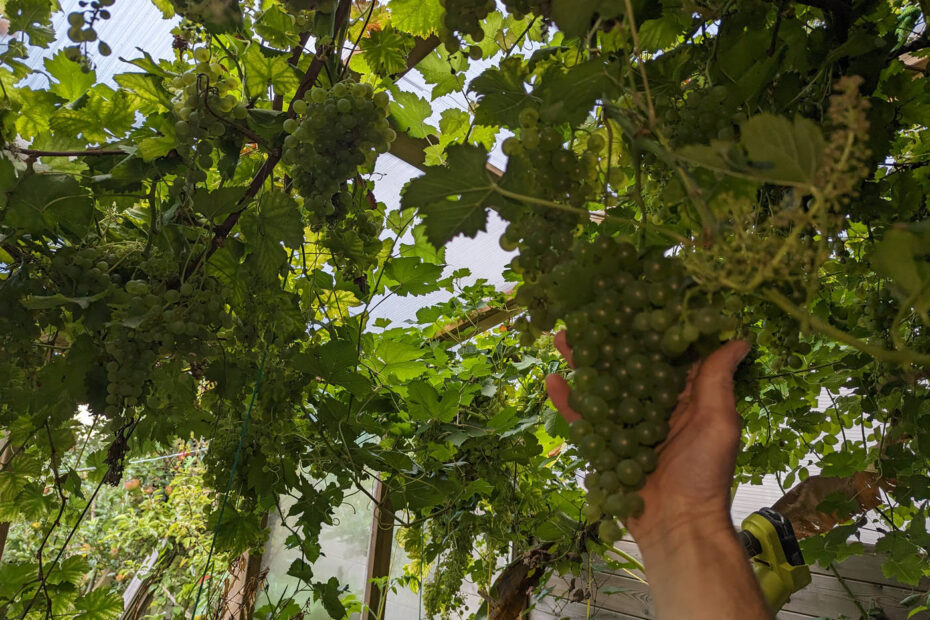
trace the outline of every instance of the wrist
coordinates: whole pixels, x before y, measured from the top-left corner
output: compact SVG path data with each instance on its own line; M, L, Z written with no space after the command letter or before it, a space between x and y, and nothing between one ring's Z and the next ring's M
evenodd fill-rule
M703 507L698 509L667 510L657 515L645 515L628 523L627 528L644 555L660 554L666 550L673 551L694 541L707 540L719 540L723 538L735 538L735 531L729 512L724 508L713 508Z

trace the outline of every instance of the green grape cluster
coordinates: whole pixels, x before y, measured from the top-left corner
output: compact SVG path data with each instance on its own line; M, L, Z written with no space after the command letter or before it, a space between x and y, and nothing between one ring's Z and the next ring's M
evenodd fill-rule
M94 66L86 54L88 44L98 41L98 34L94 26L98 20L107 20L112 16L108 8L114 4L115 0L94 0L89 3L85 2L80 3L81 10L69 13L67 19L69 27L67 33L69 39L77 45L65 47L64 52L67 58L80 64L83 72L89 72ZM105 41L99 41L97 47L99 53L103 56L109 56L112 52L111 48Z
M147 395L145 391L153 367L158 359L167 356L192 362L216 353L216 332L232 325L221 288L213 278L205 278L199 281L188 280L176 288L163 281L135 279L127 281L117 295L119 303L112 313L105 336L104 349L109 358L105 365L107 376L106 414L111 417L119 414L123 407L131 407L141 404Z
M178 138L177 153L194 164L189 168L188 175L195 183L205 181L207 171L213 168L213 141L227 133L227 119L241 120L247 116L247 107L236 95L240 89L238 81L230 75L220 63L211 61L210 51L206 47L193 50L194 59L197 64L190 70L179 75L171 80L170 85L178 94L174 104L174 112L176 117L175 132Z
M588 491L587 517L593 521L607 515L600 528L601 538L610 543L620 537L616 519L637 515L644 507L638 491L656 464L655 447L668 435L668 418L685 383L688 369L698 357L719 342L718 332L736 328L719 303L712 303L694 286L677 259L665 256L658 248L640 254L631 244L603 234L591 241L575 239L570 254L533 284L524 284L517 293L518 301L530 309L529 324L549 330L557 319L564 320L576 367L570 405L584 417L571 425L571 438L593 469L584 480ZM526 318L520 328L529 329Z
M110 287L112 283L119 284L121 276L117 273L110 274L118 259L105 248L89 247L78 249L66 246L55 253L51 260L51 273L63 274L68 280L63 287L63 294L74 297L91 297Z
M544 17L548 17L551 12L551 0L504 0L504 4L507 10L517 19L521 19L528 14L532 14Z
M734 139L736 134L735 127L745 119L745 115L734 108L727 102L728 88L719 85L710 88L696 89L687 91L683 100L680 104L673 102L662 114L662 121L675 130L671 132L673 144L678 145L697 143L707 143L716 139L729 141Z
M212 32L231 32L240 28L244 22L239 0L170 0L176 11L181 15L191 21L203 24Z
M496 7L494 0L440 0L440 4L444 7L445 11L443 22L444 27L440 38L449 52L457 52L461 47L461 42L456 33L468 34L475 43L481 42L486 37L481 24ZM474 59L481 58L481 49L477 46L470 46L469 55Z
M325 223L338 219L337 208L350 202L337 196L344 188L346 181L356 176L360 166L372 167L379 154L387 152L396 135L388 124L389 100L386 92L374 93L370 85L342 82L329 89L318 87L309 90L305 97L294 102L293 109L299 117L286 120L283 127L289 134L284 142L283 161L293 166L292 176L295 187L304 198L311 226L319 231Z

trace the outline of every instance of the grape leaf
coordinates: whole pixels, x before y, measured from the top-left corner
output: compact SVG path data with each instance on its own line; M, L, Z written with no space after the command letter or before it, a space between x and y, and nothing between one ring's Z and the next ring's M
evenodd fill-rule
M212 191L200 187L194 192L192 199L194 210L212 220L222 218L236 210L238 206L238 202L244 195L247 188L243 186L222 187Z
M437 33L442 23L443 10L439 0L390 0L388 5L391 15L391 23L398 30L422 37Z
M261 95L270 84L277 93L285 93L298 87L299 79L295 72L294 67L289 64L285 55L267 55L257 44L249 47L244 55L243 62L246 72L246 87L251 96Z
M432 168L423 176L409 181L402 193L401 204L403 208L416 207L423 218L428 240L438 248L457 235L462 234L472 237L485 229L487 221L487 209L495 192L495 187L486 170L487 155L485 149L469 145L457 145L449 148L447 164L443 167Z
M261 229L264 234L278 241L284 242L287 247L294 248L299 247L303 242L303 229L298 206L295 200L281 191L274 191L265 194L262 198L259 205Z
M123 609L123 600L119 594L102 586L75 600L74 606L80 612L74 616L74 620L115 620L121 616Z
M597 100L615 90L610 77L610 64L601 59L593 60L577 64L564 70L557 64L547 71L537 88L533 92L533 96L541 101L539 113L544 121L555 124L566 122L575 125L581 124L588 116L593 106Z
M417 64L416 68L423 76L426 83L434 85L430 95L432 99L458 91L464 86L465 80L464 70L468 64L459 56L453 56L447 60L437 51L433 51Z
M741 125L741 142L746 149L748 156L756 165L753 175L766 181L787 185L797 185L808 186L814 183L824 149L824 140L820 129L812 120L798 116L793 122L784 117L763 113L750 118Z
M875 548L876 552L885 555L886 559L882 566L882 572L885 577L895 579L906 584L917 585L922 577L925 561L922 557L920 548L910 541L905 534L898 532L890 532L877 541Z
M34 174L24 177L8 198L8 207L4 213L5 224L31 233L48 234L61 232L78 236L83 235L92 224L94 204L87 192L73 177L57 174Z
M171 96L164 88L161 77L144 73L124 73L113 76L116 83L137 96L140 102L140 111L144 114L156 114L165 109L172 109L172 104Z
M74 101L90 89L96 81L96 73L92 70L84 72L80 64L68 59L63 51L52 57L45 59L44 63L47 71L56 81L52 83L49 90L68 101Z
M431 116L433 111L429 102L413 93L402 91L393 86L391 90L393 96L390 104L391 116L400 131L402 131L415 138L425 138L436 130L424 122Z
M423 421L434 420L445 422L450 422L458 412L459 394L456 390L445 390L441 398L438 391L426 381L418 380L410 383L407 387L408 392L407 401L408 411L412 418Z
M45 47L56 37L50 26L52 3L47 0L10 0L6 5L5 14L10 21L9 32L23 32L29 36L29 42L32 46Z
M524 82L526 75L526 68L520 59L513 57L502 60L498 68L489 68L471 82L469 90L478 95L478 102L475 112L475 122L483 125L519 127L519 113L528 102L538 100L527 92Z
M379 75L387 76L402 72L406 67L409 44L408 39L392 28L386 28L380 31L372 31L369 36L361 39L360 46L364 57L370 68Z
M391 260L385 269L385 274L397 283L390 287L395 293L402 296L409 295L422 295L436 290L436 283L441 276L443 269L441 265L428 263L416 257L399 257Z
M585 35L592 26L594 15L600 6L611 4L592 0L552 0L551 7L552 18L562 32L569 37L579 37Z

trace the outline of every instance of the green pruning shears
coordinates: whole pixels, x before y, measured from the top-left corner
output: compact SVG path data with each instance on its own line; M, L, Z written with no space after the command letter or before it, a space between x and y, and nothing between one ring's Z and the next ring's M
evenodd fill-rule
M810 569L805 562L791 524L784 516L770 508L763 508L747 517L743 522L739 537L745 548L770 610L775 613L790 600L790 596L811 583Z

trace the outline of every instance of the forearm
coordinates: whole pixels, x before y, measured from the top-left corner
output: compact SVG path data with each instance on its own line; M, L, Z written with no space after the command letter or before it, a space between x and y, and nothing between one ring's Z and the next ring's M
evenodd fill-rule
M692 620L767 620L771 618L762 593L734 529L726 515L710 521L684 523L664 532L656 527L656 536L642 536L643 540L639 542L658 620L674 620L685 618Z

